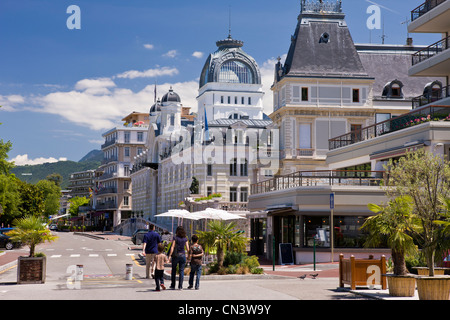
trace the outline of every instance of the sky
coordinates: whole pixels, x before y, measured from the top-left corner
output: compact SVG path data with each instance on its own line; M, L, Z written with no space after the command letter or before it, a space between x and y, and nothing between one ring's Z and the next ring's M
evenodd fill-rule
M78 161L91 150L101 148L103 133L122 123L121 119L133 111L148 112L154 101L154 89L156 83L158 97L162 97L171 86L180 95L183 105L191 107L191 111L197 111L198 78L208 55L216 50L216 41L227 38L230 25L232 38L244 41L243 49L256 60L261 70L264 92L264 110L269 115L273 109L270 88L273 82L274 65L278 56L284 57L287 53L300 9L300 0L271 1L267 0L194 0L188 1L122 0L0 0L0 107L0 138L13 144L8 158L19 165L67 160ZM354 43L381 43L382 29L368 30L367 21L371 15L367 10L369 6L376 5L380 8L387 44L405 44L407 36L406 22L414 8L422 4L425 0L343 0L343 9ZM439 35L410 34L415 44L430 45L439 39ZM79 13L68 9L73 5L79 6ZM78 21L80 29L73 28Z

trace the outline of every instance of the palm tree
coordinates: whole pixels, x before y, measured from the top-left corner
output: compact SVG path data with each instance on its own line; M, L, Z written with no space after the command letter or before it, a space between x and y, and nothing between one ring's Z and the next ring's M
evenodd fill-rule
M25 245L29 246L30 250L30 258L35 256L35 246L46 241L52 241L58 238L52 235L49 229L47 229L46 224L43 219L32 215L18 219L14 220L13 225L15 228L6 235L11 236L11 240L20 242Z
M199 241L204 247L207 252L212 248L216 249L218 263L219 267L223 266L224 257L227 250L231 250L239 252L245 251L245 248L249 241L249 239L243 235L243 233L236 229L236 223L233 222L229 223L219 220L213 220L208 224L210 231L199 231L198 233Z
M417 227L413 214L413 202L411 198L407 196L402 196L394 199L384 206L379 206L375 204L369 204L368 208L378 215L367 218L361 229L369 230L369 236L365 244L367 247L376 247L386 241L392 252L392 258L394 266L394 275L406 275L409 273L406 266L405 259L405 255L417 252L417 247L414 243L414 240L410 234L413 229Z

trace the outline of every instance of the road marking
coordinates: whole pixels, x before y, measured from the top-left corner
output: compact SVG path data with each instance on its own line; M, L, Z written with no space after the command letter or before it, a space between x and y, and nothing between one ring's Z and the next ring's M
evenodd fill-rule
M80 257L80 254L73 254L71 255L69 256L71 257Z
M107 254L108 258L109 257L117 256L117 254Z
M61 257L61 255L52 255L51 258L57 258Z
M97 257L100 255L96 254L89 254L89 257Z

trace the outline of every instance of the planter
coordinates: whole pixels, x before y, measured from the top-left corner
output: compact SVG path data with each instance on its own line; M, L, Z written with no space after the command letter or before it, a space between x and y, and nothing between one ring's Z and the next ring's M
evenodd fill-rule
M417 288L419 296L419 300L450 300L450 276L436 276L432 277L426 276L417 276L416 278L417 284Z
M20 284L38 284L45 283L46 273L46 257L19 257L18 260L17 283Z
M416 269L418 273L419 276L429 276L429 268L427 267L415 267L412 269ZM445 274L445 270L449 268L436 268L435 266L434 271L435 269L435 275L443 275Z
M395 297L413 297L415 294L416 284L416 280L415 275L402 275L386 274L386 276L388 283L389 295Z

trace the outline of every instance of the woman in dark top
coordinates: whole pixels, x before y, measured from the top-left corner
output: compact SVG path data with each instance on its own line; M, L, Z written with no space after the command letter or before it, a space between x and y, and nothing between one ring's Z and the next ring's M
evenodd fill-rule
M188 240L186 236L186 232L182 226L178 226L176 230L176 234L172 241L171 250L170 248L169 257L172 261L171 284L170 288L175 289L176 278L176 274L177 264L179 267L179 282L178 289L182 289L183 285L184 275L184 269L186 265L186 252L189 252L189 247Z

